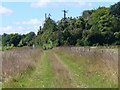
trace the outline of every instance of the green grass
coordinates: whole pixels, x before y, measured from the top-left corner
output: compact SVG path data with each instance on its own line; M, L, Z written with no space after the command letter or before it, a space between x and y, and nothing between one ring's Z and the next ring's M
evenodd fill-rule
M31 76L32 72L34 72L34 70L29 70L31 71L21 72L21 76L12 78L11 81L7 82L2 81L4 82L3 83L2 87L5 88L21 88L25 87L28 82L28 81Z
M61 87L61 89L63 85L67 83L61 81L63 79L58 77L57 79L55 76L53 72L53 71L52 67L53 63L51 63L50 56L48 55L50 53L55 54L57 57L58 55L59 60L61 60L61 63L65 64L66 68L69 70L72 75L71 86L74 88L86 88L84 87L93 88L117 88L117 82L114 82L114 79L112 79L111 80L110 75L105 74L101 69L97 68L94 67L95 63L94 61L89 61L89 59L87 58L80 58L79 56L71 54L68 54L63 51L55 50L49 50L49 52L48 51L44 51L44 53L37 64L35 69L29 70L25 71L27 72L22 72L20 77L15 77L9 82L4 82L3 85L4 88L52 88ZM54 56L53 58L55 59Z
M28 84L29 84L28 87L42 88L47 87L45 88L50 88L54 87L54 83L53 85L54 79L51 67L50 62L49 62L47 53L46 52L42 59L41 63L39 63L37 68L36 69L36 70L32 76L31 79Z
M2 50L2 46L0 46L0 50Z
M80 58L83 60L77 61L79 57L76 56L78 55L74 56L65 54L63 52L57 51L55 52L59 57L68 67L70 71L71 70L73 73L75 77L75 79L73 83L75 87L76 85L82 87L80 86L84 87L97 88L117 88L117 81L115 82L108 77L109 76L105 74L102 70L98 69L97 68L95 72L94 73L94 69L93 65L95 65L89 62L86 62L85 58Z
M3 84L3 88L31 88L29 87L34 88L44 88L44 87L48 88L52 87L50 88L54 87L53 81L54 83L54 78L51 68L50 62L49 62L47 53L45 52L41 59L36 66L36 69L29 71L28 71L21 73L21 76L20 77L16 77L11 80L13 81L8 82L4 82Z

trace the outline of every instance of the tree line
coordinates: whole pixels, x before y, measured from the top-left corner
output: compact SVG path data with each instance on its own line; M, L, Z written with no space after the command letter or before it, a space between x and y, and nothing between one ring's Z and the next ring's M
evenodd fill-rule
M21 34L16 33L14 34L8 34L4 33L2 36L2 45L3 49L8 49L16 47L28 46L32 46L33 44L33 38L35 37L35 33L33 32L29 32L31 33L21 35Z
M34 32L31 32L25 35L13 34L7 35L9 34L3 34L2 37L2 45L5 46L10 46L12 45L17 47L26 46L30 46L34 44L37 46L41 46L43 49L47 49L59 46L103 46L116 45L120 45L120 11L120 2L110 6L109 8L103 7L99 7L98 9L94 10L84 10L82 16L76 17L75 18L71 17L62 18L62 19L56 22L49 17L46 19L44 24L43 27L38 30L37 34L36 36Z

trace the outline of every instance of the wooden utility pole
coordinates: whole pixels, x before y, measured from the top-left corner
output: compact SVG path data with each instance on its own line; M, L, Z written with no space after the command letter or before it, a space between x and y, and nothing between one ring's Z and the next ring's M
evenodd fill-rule
M39 28L41 32L42 28L42 27L40 26Z
M69 12L65 10L61 10L64 12L64 20L66 17L66 13L67 13Z
M49 13L48 17L51 17L51 14Z
M45 12L45 21L47 18L47 14Z
M51 16L50 12L47 17L47 13L45 13L45 20L48 20L46 19L51 17Z

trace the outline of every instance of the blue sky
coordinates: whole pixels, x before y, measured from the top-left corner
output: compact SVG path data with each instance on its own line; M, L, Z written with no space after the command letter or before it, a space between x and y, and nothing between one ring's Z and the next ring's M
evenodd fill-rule
M76 17L81 15L84 10L89 10L99 8L97 7L101 6L110 7L108 6L112 5L119 1L109 2L92 2L77 0L75 2L71 1L67 2L69 1L65 0L67 1L63 0L54 1L48 0L39 0L41 1L33 2L29 2L31 1L25 2L19 2L21 1L15 2L11 2L5 1L0 4L0 19L2 19L0 25L0 34L7 33L16 33L25 34L31 31L36 32L37 32L40 25L42 26L44 22L44 14L47 13L47 14L51 13L51 18L56 21L61 19L63 17L63 13L62 10L64 9L68 10L68 12L67 16L70 17Z

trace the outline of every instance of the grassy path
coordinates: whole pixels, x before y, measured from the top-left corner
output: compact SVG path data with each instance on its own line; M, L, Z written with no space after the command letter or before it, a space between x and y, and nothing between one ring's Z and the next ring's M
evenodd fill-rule
M84 60L79 63L74 60L77 59L75 60L79 59L78 60L80 59L76 57L71 55L71 56L66 54L59 51L49 50L46 51L44 51L44 53L39 61L36 66L36 69L30 73L23 74L23 76L16 78L15 77L11 83L12 84L8 84L4 85L7 87L22 88L76 88L101 87L116 87L116 84L114 84L111 82L109 82L109 84L102 84L104 83L108 83L107 80L107 79L103 74L102 76L101 72L93 71L94 69L91 65L90 67L90 63L88 63L84 62Z
M110 76L101 70L99 69L101 68L97 68L93 67L96 66L92 63L87 61L87 59L83 58L77 57L77 55L68 54L61 51L55 51L56 56L65 64L66 64L66 65L70 71L71 72L72 72L74 80L73 79L73 83L72 81L74 87L83 88L111 88L109 87L113 88L117 88L118 82L116 81L115 83L114 79L111 79ZM116 77L115 78L116 80Z
M13 78L11 82L4 83L3 87L6 88L6 87L9 88L7 87L12 88L31 88L29 87L34 88L42 88L47 87L45 88L50 87L52 87L50 88L54 87L53 81L54 81L53 73L52 72L50 62L48 58L48 55L46 51L45 51L38 63L37 62L36 69L30 72L24 72L22 75L22 76L15 78Z
M52 70L54 74L56 80L55 87L61 88L59 87L68 88L73 87L72 84L73 81L71 80L73 79L72 74L68 69L66 65L62 62L61 61L54 53L48 52L49 59L52 65L50 66L52 66Z
M35 71L30 79L31 79L27 86L27 87L42 88L47 87L45 88L50 88L54 87L54 80L53 73L52 73L50 61L49 61L47 52L44 52L44 54L41 60L41 62L39 62Z
M73 83L72 85L73 79L72 74L68 69L66 65L61 61L63 60L59 60L61 59L57 57L55 53L54 54L51 50L49 51L44 51L44 53L39 61L36 66L36 69L33 71L29 73L24 73L21 77L13 78L14 79L10 82L12 83L4 83L3 87L18 88L68 88L73 87Z
M41 62L39 62L35 71L30 78L29 82L28 82L26 87L42 88L67 88L73 87L72 84L73 80L72 82L72 73L70 73L65 64L61 62L61 60L53 53L50 52L52 51L45 51L43 56L41 60Z
M69 59L66 55L59 52L54 52L54 54L55 54L58 59L59 57L59 61L60 59L62 63L63 62L65 64L72 75L72 86L75 88L85 88L90 87L83 82L84 80L83 81L84 77L83 75L82 77L82 73L83 73L81 69L78 64L77 64L72 60L71 60L72 58L71 57L73 56L68 56L70 57ZM75 57L74 59L76 59ZM70 58L71 58L71 59L70 59Z

